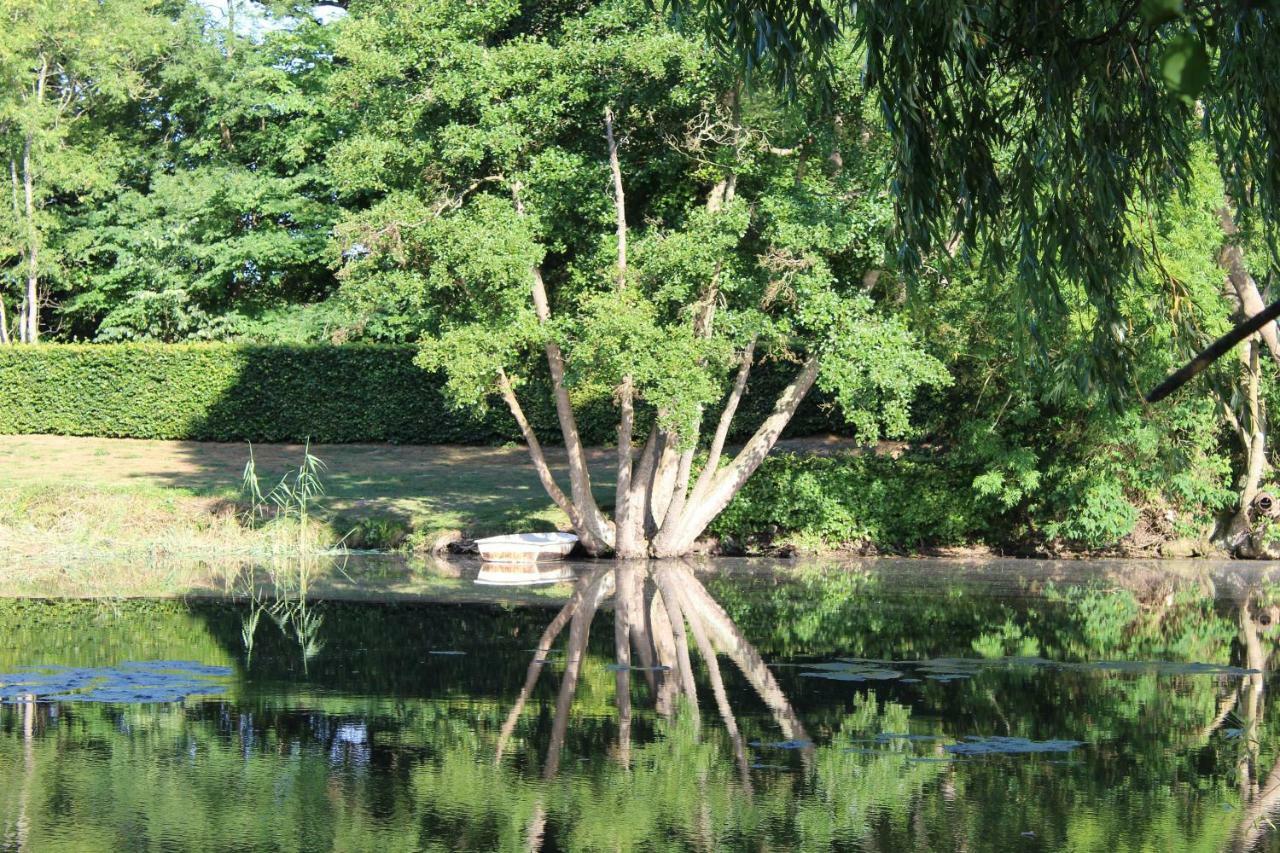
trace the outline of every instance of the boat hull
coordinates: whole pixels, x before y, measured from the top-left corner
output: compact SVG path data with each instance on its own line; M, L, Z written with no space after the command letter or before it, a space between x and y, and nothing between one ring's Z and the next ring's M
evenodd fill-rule
M531 564L562 560L571 552L578 542L578 538L572 534L562 533L548 534L520 534L491 537L475 541L482 560L493 563L512 563Z

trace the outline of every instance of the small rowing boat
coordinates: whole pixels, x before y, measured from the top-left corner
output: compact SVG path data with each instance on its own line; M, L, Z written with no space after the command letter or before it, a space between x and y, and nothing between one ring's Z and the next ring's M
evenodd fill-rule
M478 539L475 543L483 560L487 562L504 563L534 563L564 559L573 549L579 540L575 534L560 532L550 533L528 533L504 535Z

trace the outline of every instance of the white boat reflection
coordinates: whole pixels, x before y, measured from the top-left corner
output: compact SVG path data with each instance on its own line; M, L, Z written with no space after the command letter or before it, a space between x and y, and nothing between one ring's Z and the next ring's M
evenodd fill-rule
M503 563L486 563L482 565L475 580L476 584L490 586L530 586L560 583L574 580L575 574L572 568L562 563L547 563L527 562L523 563L505 562Z

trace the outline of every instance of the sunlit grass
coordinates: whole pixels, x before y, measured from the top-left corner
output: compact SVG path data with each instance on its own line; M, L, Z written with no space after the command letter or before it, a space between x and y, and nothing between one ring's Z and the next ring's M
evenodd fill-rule
M266 537L236 517L245 502L241 489L249 445L72 438L48 436L0 436L0 543L11 543L24 554L147 553L155 550L221 554L270 549ZM457 530L470 538L515 530L563 529L567 521L546 496L520 448L411 447L380 445L328 445L312 447L312 454L325 462L324 495L312 501L308 511L326 527L325 535L337 542L358 527L376 539L407 531L410 545L429 545L440 531ZM295 468L306 448L299 445L256 445L253 468L264 484L273 484ZM602 463L597 470L597 491L607 507L612 488L610 467Z

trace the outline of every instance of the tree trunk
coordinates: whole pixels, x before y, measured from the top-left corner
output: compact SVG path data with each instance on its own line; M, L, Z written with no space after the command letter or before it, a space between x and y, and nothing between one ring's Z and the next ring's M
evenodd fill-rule
M590 473L565 380L564 358L559 346L554 340L548 339L544 347L557 415L568 459L572 501L581 519L573 524L584 548L593 555L600 555L608 552L613 546L614 535L613 528L600 512L592 491ZM531 269L531 295L538 321L544 325L550 321L550 304L541 268L535 265ZM520 196L520 185L516 183L510 188L517 213L525 216L525 209Z
M25 326L22 336L27 343L37 343L39 335L39 270L38 266L39 236L35 218L34 184L32 153L34 129L28 126L24 135L22 161L27 237L26 257L27 263L27 275L24 314ZM48 61L43 59L35 88L35 101L38 108L43 102L48 71Z
M646 489L633 487L633 468L632 447L635 419L634 401L635 395L633 376L625 375L617 391L620 414L618 433L615 503L615 555L622 560L644 557L647 552L647 543L643 540L645 513L639 505ZM617 251L616 290L620 293L627 287L627 247L628 229L626 216L624 185L613 124L613 111L607 106L604 111L604 127L614 191Z
M505 375L499 377L499 387L520 427L544 488L569 519L587 551L595 556L611 552L620 559L678 556L689 552L714 518L721 513L769 453L817 378L819 358L815 353L806 360L794 380L781 392L772 412L726 468L719 464L754 361L755 339L750 340L739 354L739 366L709 445L708 459L696 482L691 484L703 413L671 431L652 428L637 461L634 455L636 404L642 398L631 374L624 375L615 391L619 411L614 522L604 518L592 494L590 474L565 383L564 356L555 340L546 341L545 350L557 413L569 463L571 498L560 491ZM604 132L613 187L617 246L615 289L621 294L627 286L627 226L624 184L611 108L604 109ZM715 272L694 306L693 330L697 336L711 338L719 294L719 270ZM734 200L737 176L731 172L711 188L706 202L709 212L721 211ZM531 268L533 305L540 324L550 322L550 304L540 267ZM679 618L679 601L662 594L669 628L682 648L684 627ZM518 182L511 187L517 213L525 215ZM737 120L736 91L730 103ZM676 661L681 672L687 671L687 661ZM661 638L655 634L658 655L662 654Z
M1239 505L1229 532L1230 538L1234 541L1247 534L1250 529L1249 513L1259 490L1266 463L1265 441L1266 437L1265 422L1265 410L1260 397L1260 342L1256 336L1250 340L1245 352L1240 356L1246 367L1246 413L1248 422L1245 426L1249 439L1246 458L1246 469L1240 495Z
M1236 242L1239 230L1235 222L1230 199L1219 210L1219 221L1225 238L1219 257L1219 265L1225 270L1229 282L1238 298L1242 312L1247 320L1264 310L1265 306L1255 280L1248 271L1242 247ZM1280 338L1277 333L1277 324L1272 322L1267 324L1259 331L1274 360L1280 365Z
M12 212L15 225L22 220L21 206L19 199L19 183L16 160L10 158L10 165L12 196ZM8 320L5 314L4 296L0 293L0 343L11 343ZM21 300L19 300L19 314L20 324L17 330L19 341L25 340L25 322L22 318ZM19 267L25 267L25 250L19 248Z
M498 380L500 391L519 427L525 440L528 452L544 489L560 509L564 512L576 529L585 527L585 523L577 507L562 491L556 481L542 450L540 442L525 415L508 377L505 372L500 370Z
M819 356L813 354L804 364L798 375L780 394L773 411L725 469L716 473L700 500L690 505L677 525L665 524L653 546L654 555L661 557L678 556L688 552L712 520L720 514L771 450L816 380L820 362Z

